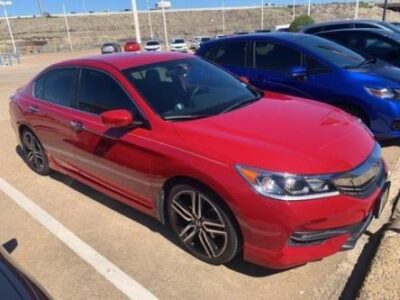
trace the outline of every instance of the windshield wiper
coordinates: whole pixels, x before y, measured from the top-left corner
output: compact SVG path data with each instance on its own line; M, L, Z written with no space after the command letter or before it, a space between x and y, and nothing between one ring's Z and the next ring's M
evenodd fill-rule
M211 116L212 115L206 114L199 114L195 115L178 115L164 116L163 119L166 120L191 120L203 118Z
M262 98L261 95L256 97L244 100L236 103L228 107L221 112L221 113L225 113L233 110L256 101L260 100Z
M355 69L360 67L364 65L373 64L378 60L374 57L370 57L370 58L364 60L360 63L353 65L347 66L344 68L349 69Z

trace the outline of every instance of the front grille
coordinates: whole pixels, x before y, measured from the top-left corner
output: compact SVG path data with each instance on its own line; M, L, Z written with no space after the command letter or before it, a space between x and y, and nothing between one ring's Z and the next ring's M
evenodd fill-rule
M365 198L372 194L378 186L382 187L386 180L387 174L381 156L381 150L380 145L376 144L371 154L363 164L349 172L335 176L332 180L335 185L341 193L361 198Z

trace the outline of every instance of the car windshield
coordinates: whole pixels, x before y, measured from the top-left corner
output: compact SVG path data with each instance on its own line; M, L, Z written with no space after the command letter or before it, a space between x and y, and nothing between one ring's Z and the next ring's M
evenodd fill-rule
M205 37L200 39L202 40L200 41L205 42L210 40L210 38L209 37Z
M299 43L313 53L314 53L321 57L325 60L330 62L342 68L348 68L353 66L362 64L367 58L349 49L339 45L333 42L316 37L310 37L304 38L304 37L298 40Z
M157 41L150 41L145 44L148 46L157 46L161 44Z
M125 70L123 72L128 79L158 115L167 120L186 120L210 116L234 109L238 108L241 104L248 103L260 99L262 95L261 93L220 68L201 59L197 58L190 58L152 64Z
M182 39L177 39L173 41L173 43L180 44L180 43L184 43L186 42Z

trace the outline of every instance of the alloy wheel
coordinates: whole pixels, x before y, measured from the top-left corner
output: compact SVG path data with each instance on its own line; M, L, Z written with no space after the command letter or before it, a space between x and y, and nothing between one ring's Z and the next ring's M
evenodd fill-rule
M29 131L24 131L22 141L26 157L28 161L28 164L37 172L42 172L45 170L47 163L44 151L42 147L36 137Z
M194 190L183 190L174 195L172 200L171 211L172 223L182 242L193 252L202 258L214 260L224 254L228 241L228 230L227 225L217 207L203 194Z

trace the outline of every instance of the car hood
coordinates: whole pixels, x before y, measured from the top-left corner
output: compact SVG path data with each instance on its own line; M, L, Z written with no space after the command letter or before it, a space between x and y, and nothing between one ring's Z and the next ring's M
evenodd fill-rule
M400 87L400 68L382 61L378 60L375 64L371 64L363 67L351 70L354 75L359 76L366 81L370 83L373 83L379 86L396 87Z
M224 162L234 164L238 163L277 172L286 172L296 174L323 174L341 172L350 170L361 164L372 151L375 141L369 132L353 117L333 107L317 102L274 93L267 93L263 99L236 110L211 117L202 119L174 123L178 135L191 151Z

